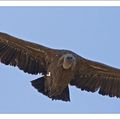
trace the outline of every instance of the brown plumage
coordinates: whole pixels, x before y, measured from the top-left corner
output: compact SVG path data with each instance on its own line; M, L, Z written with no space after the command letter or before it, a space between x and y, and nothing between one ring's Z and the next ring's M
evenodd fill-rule
M96 62L89 60L86 59L76 54L71 51L65 50L60 50L48 48L37 44L22 40L12 36L5 33L0 33L0 59L1 63L3 63L7 65L16 66L21 70L28 73L33 74L40 74L40 72L43 76L35 80L31 81L32 85L41 93L47 96L53 100L57 100L70 101L69 90L68 85L73 85L82 90L85 90L89 92L95 92L98 90L100 94L104 95L108 95L111 97L117 96L116 97L120 98L120 69L115 68Z

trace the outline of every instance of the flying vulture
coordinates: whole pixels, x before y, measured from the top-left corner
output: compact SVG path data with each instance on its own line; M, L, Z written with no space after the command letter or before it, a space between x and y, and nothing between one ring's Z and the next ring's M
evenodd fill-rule
M57 100L70 101L69 89L69 85L74 86L81 89L81 90L85 90L89 92L94 92L98 91L100 95L101 94L104 95L108 95L111 97L115 97L120 98L120 69L114 68L104 64L89 60L82 57L71 51L67 50L63 50L53 49L40 45L17 38L12 36L5 33L0 32L0 62L6 65L16 66L21 70L30 74L40 74L40 78L31 81L32 86L38 90L38 92L42 93L43 95L47 96L53 100Z

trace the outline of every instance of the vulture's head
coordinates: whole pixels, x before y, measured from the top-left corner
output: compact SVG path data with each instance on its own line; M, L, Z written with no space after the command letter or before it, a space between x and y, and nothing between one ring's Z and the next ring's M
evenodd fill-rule
M76 61L75 57L71 54L66 54L62 56L59 60L59 65L62 65L64 69L69 69L74 67L76 63Z

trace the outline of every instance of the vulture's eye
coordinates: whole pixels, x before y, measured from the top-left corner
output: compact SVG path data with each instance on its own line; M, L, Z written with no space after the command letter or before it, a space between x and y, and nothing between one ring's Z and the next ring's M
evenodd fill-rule
M69 57L68 55L67 60L72 60L74 58L70 56Z

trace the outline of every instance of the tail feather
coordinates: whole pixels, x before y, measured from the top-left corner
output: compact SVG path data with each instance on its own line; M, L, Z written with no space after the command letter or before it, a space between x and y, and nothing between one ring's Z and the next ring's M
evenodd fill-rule
M66 89L64 89L64 90L60 95L56 96L52 96L52 100L57 100L70 101L69 93L69 89L67 85Z
M44 79L45 81L44 77L42 77L31 81L32 86L38 90L38 92L42 93L43 95L47 95L46 91L45 93L44 83Z
M69 93L69 89L67 85L66 89L64 89L64 90L60 95L49 97L49 93L45 91L45 87L44 82L45 84L45 79L46 78L42 77L35 80L32 80L31 82L32 86L38 90L38 92L42 93L42 94L47 96L53 100L57 100L70 101Z

